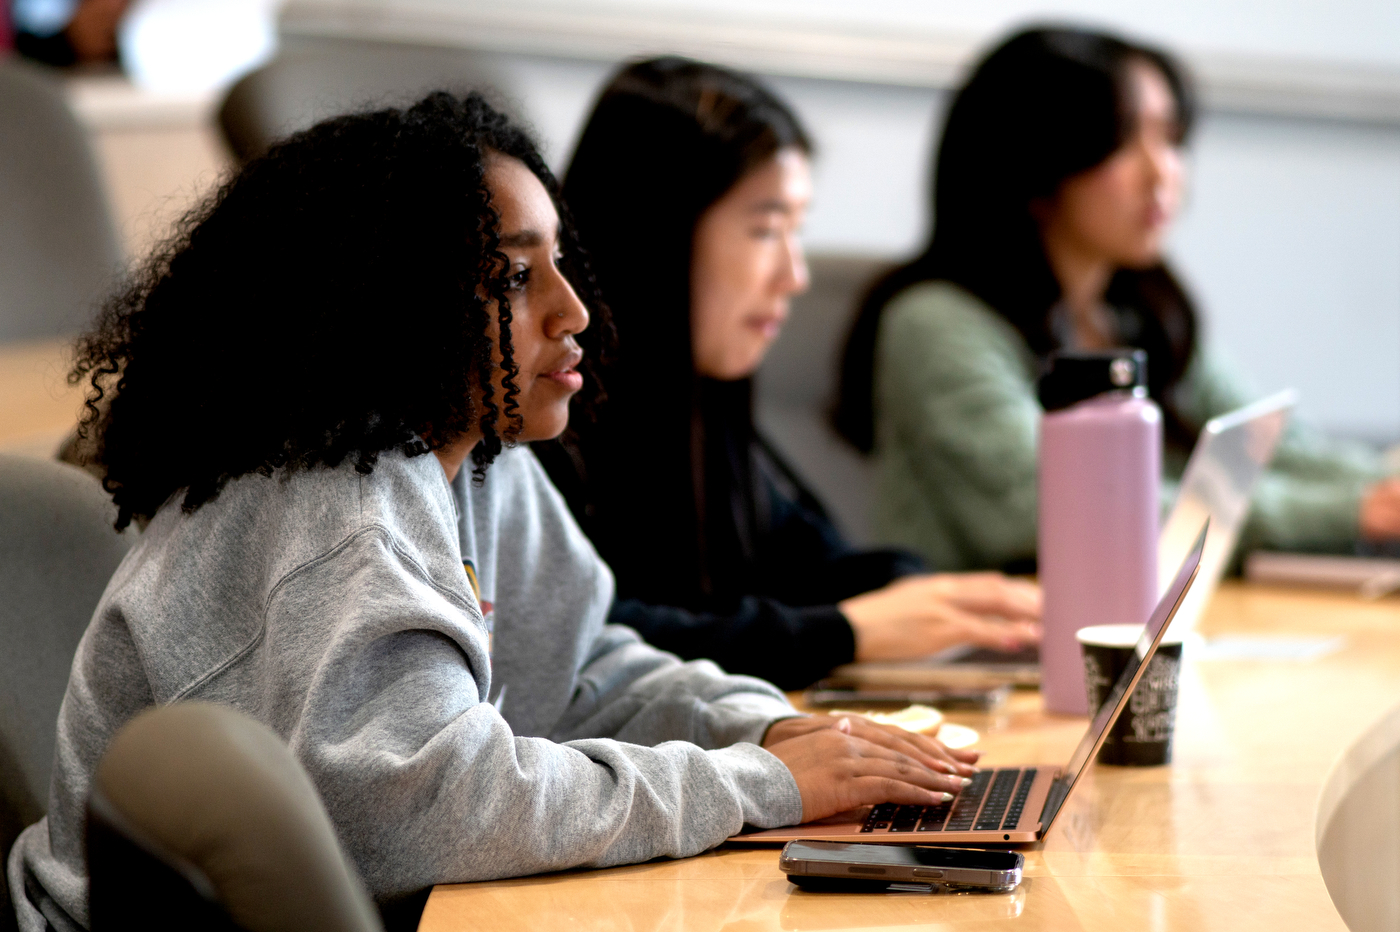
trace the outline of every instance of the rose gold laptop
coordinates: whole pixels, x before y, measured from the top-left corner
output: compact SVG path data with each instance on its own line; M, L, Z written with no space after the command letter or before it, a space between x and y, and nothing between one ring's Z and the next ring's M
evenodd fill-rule
M1134 657L1095 716L1067 765L995 768L979 772L971 784L949 802L929 807L887 804L863 807L819 821L780 829L744 833L729 839L735 842L780 843L795 839L923 844L1035 842L1045 836L1058 813L1124 708L1198 573L1209 521L1201 528L1194 545L1154 611L1136 645Z

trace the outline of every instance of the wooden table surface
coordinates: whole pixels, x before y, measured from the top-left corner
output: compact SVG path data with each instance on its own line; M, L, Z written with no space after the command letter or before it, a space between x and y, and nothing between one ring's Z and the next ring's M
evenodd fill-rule
M1367 603L1351 595L1226 583L1200 623L1204 636L1344 636L1342 650L1308 661L1192 659L1183 664L1174 764L1157 768L1093 767L1044 843L1027 849L1025 879L1016 893L1000 895L816 894L797 891L777 869L778 850L725 847L691 859L436 888L419 925L422 932L597 929L637 932L692 930L980 929L1004 926L1028 930L1345 930L1322 881L1315 851L1315 823L1320 792L1334 763L1365 730L1400 702L1400 598ZM1087 720L1045 714L1035 693L1019 693L998 713L949 715L980 730L986 765L1066 761Z

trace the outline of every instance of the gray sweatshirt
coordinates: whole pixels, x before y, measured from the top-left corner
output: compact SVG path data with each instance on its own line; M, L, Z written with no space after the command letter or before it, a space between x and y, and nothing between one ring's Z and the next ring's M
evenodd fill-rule
M347 852L376 899L385 900L438 883L508 877L581 865L600 866L700 853L749 823L768 828L800 821L801 799L787 767L757 744L769 723L795 714L776 689L757 679L726 675L709 661L684 663L643 643L630 629L603 624L613 593L613 580L528 448L504 452L477 487L467 466L450 486L436 457L386 453L369 477L346 467L237 479L192 515L167 502L114 575L78 648L60 718L48 817L22 833L7 870L24 932L88 925L82 826L90 776L115 731L145 706L195 699L227 703L266 723L284 738L316 784Z

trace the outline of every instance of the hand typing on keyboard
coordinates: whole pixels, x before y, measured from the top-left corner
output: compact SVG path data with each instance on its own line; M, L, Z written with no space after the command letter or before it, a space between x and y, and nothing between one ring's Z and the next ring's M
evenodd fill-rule
M1032 785L1037 773L1035 768L1019 769L1012 768L980 772L972 778L972 782L951 801L931 806L883 804L872 807L861 830L863 834L951 832L1012 830L1017 828Z
M935 739L858 718L838 716L808 716L775 722L762 744L791 770L803 800L803 821L811 821L866 804L890 802L922 806L937 805L948 800L970 782L978 752L948 749Z

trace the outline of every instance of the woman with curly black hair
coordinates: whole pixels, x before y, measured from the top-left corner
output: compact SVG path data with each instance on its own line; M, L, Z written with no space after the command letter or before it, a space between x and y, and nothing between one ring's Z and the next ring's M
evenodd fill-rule
M315 783L350 857L380 904L398 903L435 884L698 853L750 824L773 827L881 800L926 804L959 787L969 759L934 742L869 724L797 716L774 687L650 649L629 629L605 626L613 580L527 447L511 444L558 435L586 378L582 360L603 316L545 166L527 137L478 97L435 95L412 107L333 119L287 141L246 167L186 222L183 234L109 305L96 330L81 342L74 378L90 380L87 430L123 524L145 524L141 539L112 579L78 650L60 717L49 816L23 833L12 861L22 929L74 929L88 924L82 824L90 777L111 735L145 706L197 699L226 703L258 718L284 737Z

